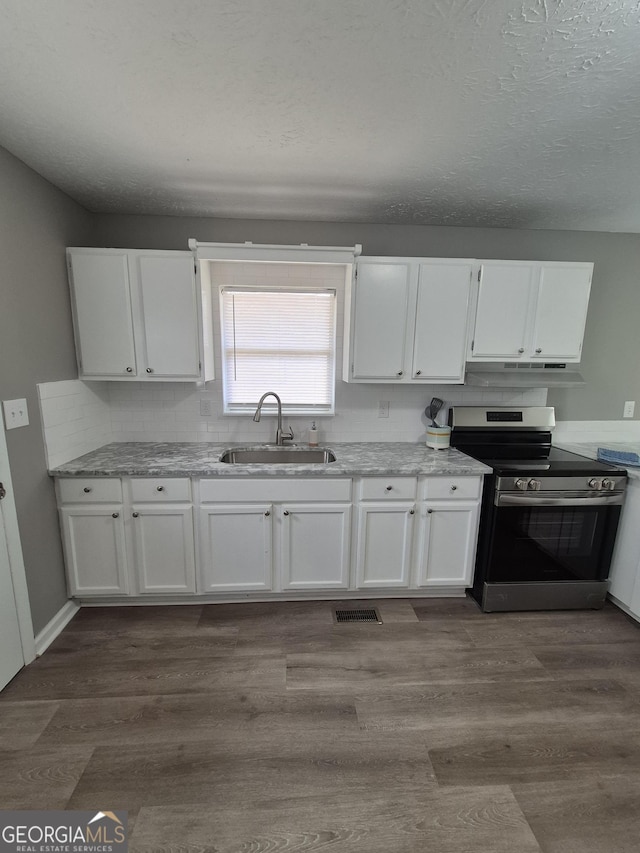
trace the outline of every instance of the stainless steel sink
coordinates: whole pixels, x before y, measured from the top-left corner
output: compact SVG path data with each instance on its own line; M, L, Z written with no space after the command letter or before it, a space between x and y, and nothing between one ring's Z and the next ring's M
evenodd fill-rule
M233 464L327 464L335 461L336 457L330 449L316 449L275 446L256 448L232 448L223 452L219 462Z

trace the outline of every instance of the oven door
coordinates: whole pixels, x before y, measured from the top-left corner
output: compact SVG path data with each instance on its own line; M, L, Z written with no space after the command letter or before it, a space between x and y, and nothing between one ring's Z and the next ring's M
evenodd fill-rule
M624 498L623 494L581 496L575 493L538 493L534 495L496 493L492 515L491 541L484 573L484 581L492 583L603 581L607 579L621 508Z

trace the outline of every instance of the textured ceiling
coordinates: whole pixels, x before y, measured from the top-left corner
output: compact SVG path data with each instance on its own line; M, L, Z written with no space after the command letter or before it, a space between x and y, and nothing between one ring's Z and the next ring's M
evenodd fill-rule
M91 210L109 212L620 231L640 232L640 2L620 0L528 0L135 0L2 0L0 7L0 144Z

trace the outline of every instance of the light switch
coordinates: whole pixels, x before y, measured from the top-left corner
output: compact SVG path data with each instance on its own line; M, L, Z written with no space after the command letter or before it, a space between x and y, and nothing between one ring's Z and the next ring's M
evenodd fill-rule
M27 426L29 422L27 403L26 399L18 399L16 400L3 401L5 424L7 430L19 427Z

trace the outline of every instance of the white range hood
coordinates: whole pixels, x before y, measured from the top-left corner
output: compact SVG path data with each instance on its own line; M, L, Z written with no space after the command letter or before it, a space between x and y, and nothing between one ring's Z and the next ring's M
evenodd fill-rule
M469 364L465 377L465 385L485 387L504 388L544 388L575 387L586 384L578 369L579 365L566 365L562 364L546 366L534 363L475 363Z

